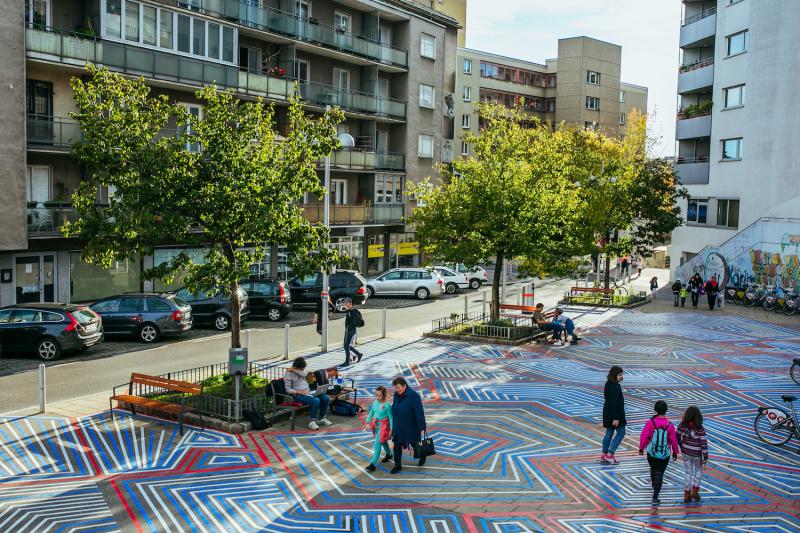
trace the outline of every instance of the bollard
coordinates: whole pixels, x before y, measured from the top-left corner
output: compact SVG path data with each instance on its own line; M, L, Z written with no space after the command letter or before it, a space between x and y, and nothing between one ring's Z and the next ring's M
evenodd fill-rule
M284 355L286 360L290 359L289 358L290 350L290 324L286 323L284 327Z
M45 364L40 364L39 367L38 379L39 389L39 412L42 413L46 412L46 368Z
M386 338L387 332L387 309L383 307L382 314L382 337L380 338Z
M468 295L465 294L464 297L464 312L465 318L468 313Z
M482 300L482 315L485 316L486 314L486 308L487 302L486 293L484 290Z

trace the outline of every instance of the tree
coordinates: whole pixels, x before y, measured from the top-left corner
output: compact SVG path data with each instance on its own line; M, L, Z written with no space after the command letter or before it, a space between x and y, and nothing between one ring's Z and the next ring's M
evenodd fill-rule
M202 120L162 95L153 96L142 80L130 80L107 70L88 65L89 79L72 78L71 83L78 111L73 114L85 137L73 147L73 154L90 172L73 194L73 203L80 217L63 228L64 234L85 240L84 261L106 267L116 260L152 253L157 244L175 242L203 249L202 261L194 262L186 252L145 272L145 276L170 282L178 274L185 274L184 283L191 291L227 292L232 304L231 347L240 347L239 280L248 275L250 264L262 261L269 243L284 243L296 270L302 273L329 267L339 259L336 252L327 248L328 228L308 223L297 204L305 193L326 194L316 172L316 161L337 147L336 126L344 117L337 108L315 119L304 115L299 97L292 98L288 111L289 131L280 143L275 127L275 110L261 101L243 102L211 85L195 93L204 110ZM99 187L114 187L115 193L104 207L95 200Z
M451 166L443 165L441 169L442 182L434 186L428 180L411 190L422 200L409 219L416 227L417 238L424 252L432 258L474 265L492 256L497 260L492 285L491 321L497 320L499 313L499 287L505 261L521 258L543 264L551 264L572 256L581 242L573 237L572 228L578 219L579 201L573 185L579 169L570 156L570 148L575 142L575 132L553 132L550 128L538 123L532 128L523 127L523 121L531 121L520 108L510 110L496 104L480 104L478 113L485 125L478 136L469 134L464 139L474 147L474 157L456 160Z

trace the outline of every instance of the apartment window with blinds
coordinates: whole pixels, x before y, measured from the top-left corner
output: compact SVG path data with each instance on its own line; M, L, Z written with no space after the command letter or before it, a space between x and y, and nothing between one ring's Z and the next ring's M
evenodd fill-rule
M587 70L586 79L586 83L592 84L595 85L600 85L600 73L595 71Z
M463 114L462 117L462 128L467 129L471 128L470 127L470 118L471 118L469 114Z
M434 108L435 94L435 87L423 84L420 84L419 106L425 108L432 109Z
M586 109L591 110L599 110L600 103L600 99L596 97L588 96L586 98Z
M722 160L729 161L734 161L742 159L743 138L734 138L730 139L722 139Z
M420 52L421 56L426 58L435 59L436 55L436 37L428 34L422 33L421 36L421 48Z
M725 227L736 228L738 227L739 217L739 200L725 199L721 199L717 201L717 225Z
M420 134L418 137L418 156L421 158L433 158L433 152L434 136L427 134Z

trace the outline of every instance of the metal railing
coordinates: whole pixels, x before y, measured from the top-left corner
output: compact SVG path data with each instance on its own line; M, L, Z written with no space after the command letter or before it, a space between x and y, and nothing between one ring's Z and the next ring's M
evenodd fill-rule
M37 148L47 150L67 151L74 143L82 138L82 133L79 126L75 121L58 117L36 116L28 116L27 120L26 137L29 148Z
M159 80L171 81L201 86L215 84L224 88L231 88L241 93L282 101L286 101L298 94L303 98L305 104L317 106L336 105L346 111L399 119L406 119L406 102L365 93L344 90L316 82L304 82L297 84L291 78L279 78L243 71L235 66L210 62L175 54L97 38L70 32L26 28L26 50L36 58L38 53L45 59L55 58L61 63L81 67L88 61L128 74L140 75Z
M358 205L330 205L330 224L352 225L371 223L384 223L401 222L404 215L405 207L401 204L396 205L376 206L366 203ZM322 222L324 214L324 204L302 204L302 208L306 219L313 223Z
M362 151L355 149L345 149L334 151L331 156L331 167L336 169L359 170L397 170L401 171L405 169L405 157L403 154L381 153L369 151ZM324 158L317 163L320 167L324 166Z
M163 2L197 11L226 20L236 20L241 25L262 31L278 34L299 41L354 55L385 64L406 68L408 64L408 51L361 35L356 35L333 26L324 24L313 18L304 18L270 7L258 5L258 2L243 0L161 0Z
M679 69L679 73L684 73L703 68L714 64L714 57L709 57L711 58L704 59L691 64L681 66Z
M716 14L716 7L712 7L701 12L695 15L685 18L682 22L682 26L686 26L693 23L713 15Z
M437 319L432 321L431 333L447 334L449 331L456 335L467 335L514 340L531 337L533 329L533 320L531 316L524 315L514 316L504 315L498 323L490 324L490 315L485 313L463 313Z
M688 164L708 162L710 158L707 156L690 156L686 157L682 156L679 156L676 161L676 164Z

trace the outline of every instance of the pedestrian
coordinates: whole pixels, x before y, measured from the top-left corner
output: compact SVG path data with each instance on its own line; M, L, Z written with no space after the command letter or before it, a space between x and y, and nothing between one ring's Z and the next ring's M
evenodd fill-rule
M624 256L621 260L621 277L623 278L627 275L629 274L629 258L628 256Z
M678 278L671 286L672 292L674 296L674 306L678 308L680 301L680 293L682 285Z
M699 300L700 292L703 286L703 282L701 277L700 277L699 273L695 273L690 279L689 284L689 290L691 295L692 307L696 309L698 305Z
M650 287L651 295L652 299L655 299L657 294L658 284L658 280L656 276L653 276L650 281Z
M318 334L322 335L322 322L323 324L322 316L323 302L322 297L316 301L316 303L313 321L316 325L316 330ZM329 322L332 317L333 311L332 303L329 297L325 297L328 304L328 316Z
M711 279L705 284L705 293L708 300L709 310L713 310L716 303L717 297L719 290L719 286L717 280L716 275L712 275Z
M373 449L373 455L370 463L366 468L366 472L372 472L376 470L376 464L379 458L382 449L386 452L382 462L387 463L393 458L388 443L391 438L393 422L392 413L392 406L388 400L388 392L385 386L378 386L375 390L375 399L369 410L366 420L366 424L369 424L375 437Z
M356 362L360 362L364 355L352 345L356 337L357 329L364 326L364 321L360 311L354 308L350 298L344 298L344 305L346 310L345 327L343 346L345 354L345 360L341 367L347 367L351 362L351 352L356 354L357 358Z
M699 492L704 467L708 460L708 450L706 433L703 426L703 417L699 408L695 406L689 406L686 411L677 429L677 438L682 456L684 468L684 503L701 500Z
M625 414L623 393L620 384L623 380L623 369L615 364L609 371L604 389L604 400L602 416L605 433L602 443L602 452L600 460L602 464L619 464L614 454L625 435L627 422Z
M562 308L556 308L555 312L555 316L553 319L553 323L559 325L565 334L564 338L564 342L569 342L572 344L576 344L580 340L579 336L575 334L575 326L573 320L565 316Z
M681 285L680 294L680 305L683 309L685 306L685 302L688 295L688 291L687 286L685 283Z
M395 474L402 470L402 453L403 449L411 450L421 440L422 434L427 428L421 397L417 392L410 388L404 377L397 377L391 382L395 390L391 410L393 422L392 434L394 466L389 473ZM418 466L424 466L427 457L423 456L419 458Z
M641 256L637 256L636 263L638 277L640 277L642 273L644 261L642 257Z
M304 357L297 357L293 362L291 368L285 372L284 379L286 391L291 396L294 401L310 406L310 422L308 427L313 430L318 430L320 425L325 426L329 426L333 423L326 418L329 402L329 397L325 393L312 396L310 392L310 386L306 378L307 374L306 369L307 363Z
M665 416L668 409L667 402L658 399L654 407L656 414L648 420L643 429L640 436L639 454L643 455L647 451L647 458L650 469L650 475L653 492L652 502L655 506L661 503L659 496L663 483L663 477L671 456L676 460L679 452L675 427Z

